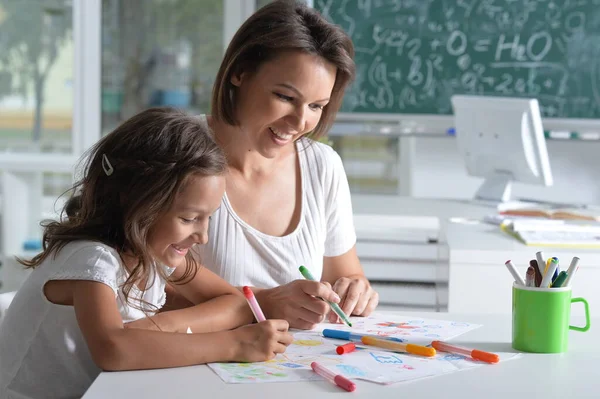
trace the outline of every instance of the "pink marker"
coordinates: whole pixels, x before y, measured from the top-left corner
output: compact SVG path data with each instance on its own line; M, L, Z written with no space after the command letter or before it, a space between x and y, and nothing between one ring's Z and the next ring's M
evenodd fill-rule
M356 386L353 382L341 375L336 374L327 369L323 366L316 362L312 362L311 367L314 372L326 379L339 386L349 392L353 392L356 388Z
M247 286L243 286L243 292L250 307L254 315L257 322L261 322L266 320L266 319L254 295L252 290Z

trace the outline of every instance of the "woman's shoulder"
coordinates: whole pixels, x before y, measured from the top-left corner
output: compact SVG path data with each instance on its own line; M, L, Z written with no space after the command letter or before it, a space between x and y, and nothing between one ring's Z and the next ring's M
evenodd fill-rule
M299 140L299 150L306 153L306 156L315 160L324 162L326 164L337 161L341 162L341 158L337 152L329 145L321 142L310 139L305 137Z

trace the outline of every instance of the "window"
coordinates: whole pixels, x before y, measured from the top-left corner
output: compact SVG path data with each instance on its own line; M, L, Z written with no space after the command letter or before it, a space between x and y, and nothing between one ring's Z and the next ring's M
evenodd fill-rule
M71 2L60 0L0 0L0 115L0 151L68 153L72 150L73 80L73 42L72 38L73 16Z
M102 131L105 135L123 121L144 109L154 106L172 106L187 109L194 113L208 113L212 87L223 53L224 0L145 0L141 1L125 0L102 0L102 61L101 86Z

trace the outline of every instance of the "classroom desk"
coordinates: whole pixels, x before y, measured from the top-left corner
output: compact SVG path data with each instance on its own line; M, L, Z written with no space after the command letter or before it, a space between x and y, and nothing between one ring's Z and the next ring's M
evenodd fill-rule
M413 216L437 216L440 221L440 239L447 247L447 254L443 257L447 260L448 276L448 311L455 313L486 313L509 314L511 310L511 291L512 277L503 263L510 258L524 276L529 259L534 259L536 252L541 250L546 257L555 256L559 258L563 269L567 267L574 255L581 259L579 269L574 279L573 290L573 297L582 296L588 300L592 314L596 313L600 307L600 292L597 288L597 284L600 280L600 249L571 249L527 246L501 231L498 226L477 222L486 215L496 213L495 207L465 200L434 199L377 195L352 195L354 214L400 215ZM576 306L572 308L575 314L582 314L582 307Z
M570 332L570 348L566 354L523 354L520 358L496 364L415 381L384 386L356 379L357 391L348 393L326 381L286 383L226 384L205 365L159 370L124 372L103 372L86 393L83 399L129 399L133 397L148 399L223 398L227 399L276 398L293 399L346 397L377 398L471 398L504 399L509 395L511 399L524 398L598 398L600 391L599 365L600 318L595 318L589 331L585 333ZM404 313L400 314L424 318L460 321L482 324L482 327L455 338L452 342L491 351L515 352L511 347L511 317L507 315L496 316L487 314L467 315L448 313ZM582 322L579 318L574 318L573 323Z

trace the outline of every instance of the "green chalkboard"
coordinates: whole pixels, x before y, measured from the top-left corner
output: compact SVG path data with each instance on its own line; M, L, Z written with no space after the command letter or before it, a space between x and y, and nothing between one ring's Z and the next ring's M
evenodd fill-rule
M351 37L356 48L357 79L348 91L342 107L343 112L402 114L452 114L450 96L454 94L471 94L535 98L539 100L543 116L555 118L600 118L600 0L315 0L314 5L325 17L341 26Z

